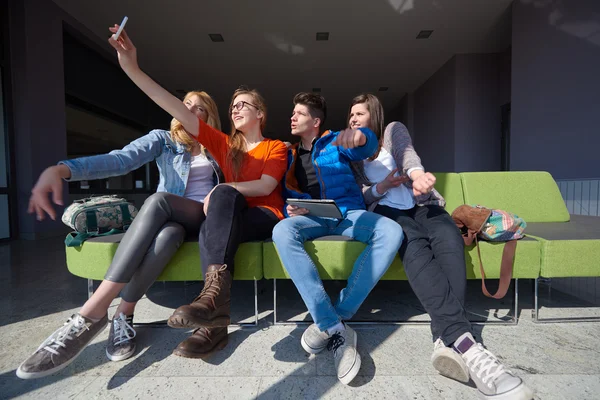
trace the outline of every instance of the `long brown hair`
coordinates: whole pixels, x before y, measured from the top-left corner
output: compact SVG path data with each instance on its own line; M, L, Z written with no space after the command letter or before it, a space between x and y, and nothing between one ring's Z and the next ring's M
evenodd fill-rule
M350 123L350 118L351 110L354 105L364 103L370 114L370 120L369 127L375 134L378 139L378 147L377 151L373 156L369 157L369 161L376 159L381 149L383 141L384 125L384 112L380 101L375 95L368 93L363 93L354 98L351 103L348 114L348 126Z
M247 148L242 132L236 129L231 112L235 98L244 94L249 95L252 99L252 103L262 114L262 118L260 124L260 129L262 133L266 127L267 109L264 98L254 88L252 90L242 87L234 91L229 108L229 116L232 129L230 134L229 141L227 160L233 174L234 180L236 180L241 169L244 158Z
M186 94L183 100L184 103L194 95L198 96L208 115L207 122L208 125L218 130L221 130L220 117L219 119L218 110L216 104L210 95L203 91L191 91ZM185 147L186 151L190 152L193 146L198 143L194 137L187 132L179 121L173 118L170 125L170 132L172 140L181 144ZM201 150L204 154L204 149L202 145Z

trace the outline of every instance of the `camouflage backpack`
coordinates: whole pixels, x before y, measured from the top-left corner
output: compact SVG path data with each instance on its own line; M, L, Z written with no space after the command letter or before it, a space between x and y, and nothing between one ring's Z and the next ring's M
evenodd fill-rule
M86 198L74 201L70 206L65 209L62 218L62 222L76 231L70 233L65 240L65 244L70 247L79 246L87 239L91 237L101 236L118 233L122 233L128 228L138 211L135 206L123 198L119 198L115 195L106 195Z

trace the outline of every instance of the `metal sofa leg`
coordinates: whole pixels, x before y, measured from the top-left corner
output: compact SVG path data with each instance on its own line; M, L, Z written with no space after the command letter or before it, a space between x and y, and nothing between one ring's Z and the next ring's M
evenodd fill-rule
M397 320L389 321L388 320L382 321L372 321L348 321L348 325L370 325L374 326L381 325L428 325L432 322L430 320L424 321L395 321ZM276 279L273 279L273 326L302 326L309 325L313 322L305 321L297 321L291 322L287 321L279 322L277 318L277 286ZM504 321L472 322L473 324L494 325L517 325L518 321L518 279L515 278L514 292L514 316L508 322Z
M535 280L534 291L534 307L532 311L532 319L534 323L542 324L543 323L558 323L581 322L600 322L600 317L578 317L556 318L540 318L539 313L541 307L539 299L539 286L540 280L548 280L551 278L546 278L540 277ZM550 289L548 295L551 296Z

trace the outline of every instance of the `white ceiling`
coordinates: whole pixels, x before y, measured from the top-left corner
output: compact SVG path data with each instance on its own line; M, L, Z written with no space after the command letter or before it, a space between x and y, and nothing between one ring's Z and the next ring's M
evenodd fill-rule
M108 36L108 26L120 22L124 15L128 16L127 30L139 51L140 67L172 91L203 89L216 99L223 121L232 91L242 84L257 88L266 99L269 109L267 136L289 139L289 117L292 107L291 100L295 93L320 87L328 103L329 114L326 128L339 129L344 127L348 106L353 96L365 91L377 93L387 109L394 107L404 94L415 90L454 54L504 51L510 44L510 0L313 0L295 1L269 0L175 0L168 2L157 0L105 0L101 1L55 0L57 4L96 35L95 40L104 42ZM426 40L414 39L420 30L434 30L432 36ZM330 32L329 41L315 41L315 32ZM225 43L212 43L208 33L221 33ZM380 86L389 86L388 92L376 92Z

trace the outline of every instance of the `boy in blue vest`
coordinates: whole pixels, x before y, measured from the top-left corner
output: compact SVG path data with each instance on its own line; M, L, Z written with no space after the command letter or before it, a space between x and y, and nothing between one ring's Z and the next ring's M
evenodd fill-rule
M322 96L312 93L299 93L294 98L294 109L291 119L291 133L300 138L300 143L293 145L288 153L288 170L284 178L284 198L317 199L334 199L343 214L343 219L317 217L309 214L307 209L289 205L285 209L287 218L279 222L273 230L273 239L282 262L301 295L314 321L303 334L301 340L302 347L311 354L316 354L326 348L334 351L334 359L338 377L342 383L349 384L359 372L361 360L356 348L357 342L356 332L344 323L354 315L369 293L391 264L402 242L403 232L399 224L385 217L365 210L362 192L354 177L350 163L363 160L373 155L378 150L378 137L368 128L353 129L319 134L326 117L326 103ZM304 249L304 242L328 235L341 235L348 236L367 245L356 261L346 285L334 305L326 293L314 262Z

